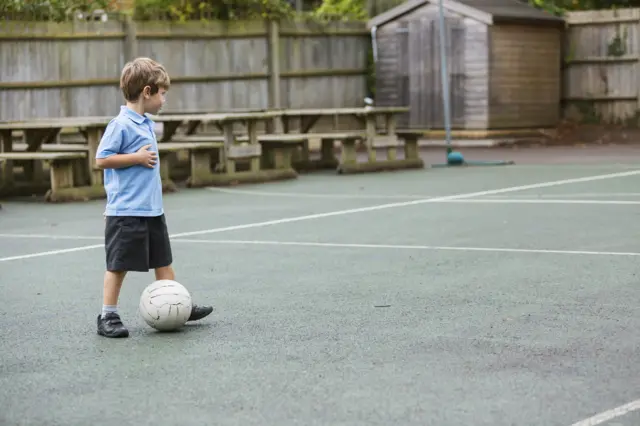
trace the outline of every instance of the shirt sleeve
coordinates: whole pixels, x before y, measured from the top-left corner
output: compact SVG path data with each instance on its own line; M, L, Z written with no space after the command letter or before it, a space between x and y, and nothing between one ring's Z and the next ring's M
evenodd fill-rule
M121 153L122 146L125 132L124 129L117 121L113 120L107 125L97 150L96 157L98 159L103 158L107 158L113 155Z

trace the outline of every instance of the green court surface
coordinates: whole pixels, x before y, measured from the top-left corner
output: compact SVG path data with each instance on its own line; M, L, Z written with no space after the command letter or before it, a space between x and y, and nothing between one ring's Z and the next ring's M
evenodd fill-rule
M636 371L640 362L640 166L613 163L530 165L413 171L350 176L325 173L303 175L295 181L227 188L185 189L165 197L165 208L172 239L178 280L189 288L196 303L212 303L216 309L211 316L176 333L157 333L136 314L140 291L153 280L153 273L133 273L126 278L119 310L131 333L129 339L111 340L97 336L95 322L101 306L104 253L102 243L104 202L52 205L33 202L4 202L0 215L0 288L4 297L0 317L0 425L76 426L97 425L404 425L633 426L640 424L640 393Z

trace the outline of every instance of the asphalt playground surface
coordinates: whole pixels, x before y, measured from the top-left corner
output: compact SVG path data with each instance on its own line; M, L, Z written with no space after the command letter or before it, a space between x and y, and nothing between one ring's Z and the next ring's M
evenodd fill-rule
M445 168L350 176L321 173L302 175L294 181L223 188L187 189L165 196L165 209L173 243L177 280L189 288L196 303L213 304L214 314L175 333L160 333L149 328L137 314L140 291L153 280L153 272L127 275L118 309L131 334L127 340L98 337L95 324L102 302L104 201L55 205L32 201L3 201L0 217L0 425L74 426L129 425L400 425L637 426L640 422L640 239L640 148L601 147L584 149L474 151L478 159L516 159L516 166Z

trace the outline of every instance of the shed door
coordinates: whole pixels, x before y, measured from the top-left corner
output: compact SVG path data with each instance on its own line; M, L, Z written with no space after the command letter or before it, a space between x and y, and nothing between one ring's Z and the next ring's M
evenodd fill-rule
M410 106L410 112L404 124L411 128L426 129L444 129L444 113L441 82L439 23L436 18L430 16L410 21L405 30L398 32L398 46L400 53L398 76L398 87L401 104ZM451 115L452 127L464 127L464 25L456 18L447 18L445 24L447 45L445 51L448 69Z

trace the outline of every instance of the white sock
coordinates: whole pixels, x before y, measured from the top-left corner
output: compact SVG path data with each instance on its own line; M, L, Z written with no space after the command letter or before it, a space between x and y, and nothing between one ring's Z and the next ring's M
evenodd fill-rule
M103 305L102 312L102 317L104 318L105 315L109 313L117 313L117 305Z

